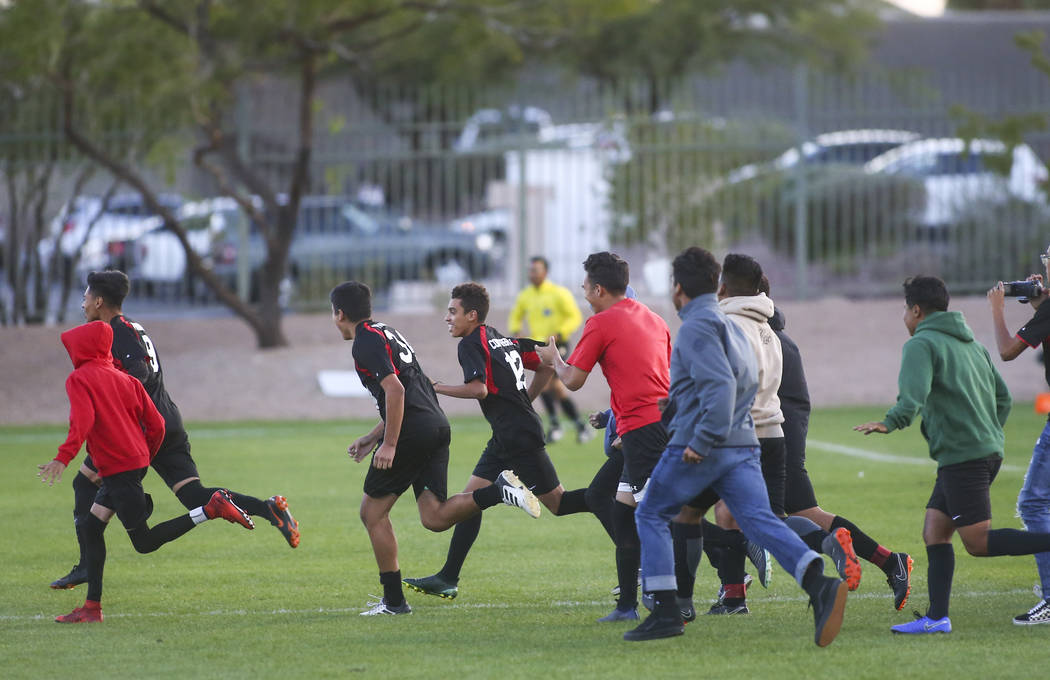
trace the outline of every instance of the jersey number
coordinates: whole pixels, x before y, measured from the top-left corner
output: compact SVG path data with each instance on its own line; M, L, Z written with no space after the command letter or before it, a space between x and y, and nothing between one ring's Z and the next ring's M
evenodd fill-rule
M146 349L149 359L149 364L154 374L159 372L159 363L155 349L152 342L140 324L136 322L131 322L131 326L137 331Z
M402 351L398 355L403 363L411 363L413 360L414 351L401 334L397 331L393 331L388 328L384 328L383 331L388 340L395 342L399 345Z
M525 368L520 355L515 349L504 353L504 355L515 377L516 389L521 390L526 389Z

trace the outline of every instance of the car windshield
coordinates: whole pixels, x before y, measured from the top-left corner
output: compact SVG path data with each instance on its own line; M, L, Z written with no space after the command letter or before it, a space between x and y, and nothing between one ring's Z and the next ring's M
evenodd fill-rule
M353 205L348 203L341 207L341 213L354 230L364 234L374 234L378 232L380 228L380 223L372 216Z

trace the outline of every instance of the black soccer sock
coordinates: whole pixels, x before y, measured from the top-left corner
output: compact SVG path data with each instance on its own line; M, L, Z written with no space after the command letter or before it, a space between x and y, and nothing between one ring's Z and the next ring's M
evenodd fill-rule
M723 585L740 584L744 583L746 553L734 548L726 548L723 554L718 571L720 580Z
M104 538L106 523L99 519L95 515L88 513L80 523L80 532L84 540L84 558L88 576L88 586L86 600L101 601L104 565L106 558L106 548Z
M586 497L587 489L582 488L562 493L557 510L554 514L557 516L562 516L584 512L588 512L589 508L587 504Z
M189 510L206 505L214 493L223 487L204 487L199 480L194 480L182 486L175 494L179 501ZM228 489L233 502L251 515L262 517L273 523L275 519L264 501L257 498L241 494Z
M127 529L128 536L137 552L142 553L149 553L158 549L163 545L180 537L196 526L188 513L176 518L160 523L151 528L147 525L145 519L136 527Z
M82 531L80 526L90 513L90 509L93 504L99 488L88 478L79 471L72 481L74 493L74 507L73 512L75 529L79 547L80 558L77 564L83 564L85 557L85 544L81 535Z
M888 556L888 551L846 518L836 515L831 522L832 531L840 527L844 527L850 531L854 549L857 556L879 566L888 572L884 567L887 563L884 554Z
M232 490L228 490L234 503L251 515L265 518L272 523L275 523L276 519L264 500L236 492Z
M719 568L726 549L708 542L705 537L702 542L702 547L705 555L706 554L711 565L717 572Z
M623 610L636 608L637 604L637 581L640 562L640 541L638 537L635 521L635 508L620 502L615 502L613 511L616 539L616 562L618 581L620 593L616 608Z
M586 490L585 498L588 508L598 519L609 536L615 544L615 526L613 515L616 493L623 466L622 452L616 451L606 461L597 472Z
M1004 529L990 530L987 535L987 555L991 556L1014 555L1012 556L1026 555L1050 551L1050 534L1044 533L1038 533L1006 528Z
M560 401L563 413L575 423L580 428L584 427L584 424L581 420L576 406L574 402L571 398L566 397Z
M550 419L552 426L556 426L558 422L555 404L555 397L551 394L547 392L542 392L540 395L541 400Z
M400 569L399 571L380 572L379 577L384 593L383 598L386 604L390 606L395 607L402 605L405 601L402 588L401 575Z
M789 516L783 520L788 527L801 538L806 545L811 549L819 553L823 552L822 545L823 540L828 534L816 524L807 518L795 516Z
M823 560L818 558L813 560L807 568L803 575L802 583L802 587L812 599L817 596L823 584Z
M928 562L928 585L930 602L926 615L932 619L939 619L948 616L950 596L955 562L953 547L951 543L930 545L926 547Z
M731 530L722 528L715 524L703 519L701 523L705 544L722 548L731 548L742 552L746 552L747 540L739 530Z
M457 584L463 564L480 530L483 514L479 513L456 524L450 542L445 564L437 575L447 582L453 584Z
M476 489L472 492L472 497L474 501L480 508L485 509L502 503L502 496L500 488L495 483L487 486Z
M677 584L677 596L684 598L692 598L695 584L696 572L702 552L702 539L696 535L702 531L699 525L684 523L672 522L671 527L674 555L674 565Z

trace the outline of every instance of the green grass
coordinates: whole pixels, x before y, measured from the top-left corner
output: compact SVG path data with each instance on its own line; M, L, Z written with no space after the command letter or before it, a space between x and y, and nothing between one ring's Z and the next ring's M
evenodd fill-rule
M370 593L381 593L368 539L357 517L365 468L348 460L344 448L367 427L364 423L241 423L190 426L193 452L206 482L262 497L285 493L304 533L300 549L290 550L276 530L262 524L252 533L224 522L209 522L152 555L137 555L116 522L109 531L103 625L59 626L51 618L82 603L84 587L56 593L46 584L67 571L76 558L71 519L71 470L54 489L35 480L35 464L48 461L65 433L58 427L0 427L0 456L7 470L0 480L0 505L5 521L0 540L0 654L4 677L196 677L311 678L361 676L416 677L670 677L674 676L798 678L827 677L881 678L935 671L940 677L1020 677L1042 660L1048 629L1014 627L1009 619L1034 604L1035 567L1031 557L971 558L956 541L957 564L951 613L955 633L930 639L896 638L887 630L926 605L925 553L921 540L922 517L934 475L934 466L870 460L831 452L824 443L923 461L927 452L917 427L890 435L863 437L849 427L881 416L884 408L817 410L812 420L809 470L823 508L848 517L889 548L908 551L917 559L908 611L895 613L882 573L867 563L860 589L850 596L842 634L824 651L813 646L812 618L799 587L779 568L769 590L751 590L752 616L698 619L682 638L637 644L623 643L621 633L631 625L595 623L614 604L608 590L615 582L612 546L592 516L530 518L505 506L490 510L461 578L459 598L452 603L408 592L415 613L409 617L358 617ZM1019 527L1013 508L1032 446L1043 423L1028 405L1018 405L1008 427L1007 464L992 490L994 527ZM420 527L413 503L406 496L393 509L404 576L432 574L442 564L451 532L436 536ZM449 489L464 485L489 431L482 419L455 420ZM566 489L586 485L603 458L597 439L589 444L560 443L550 449ZM153 522L183 513L183 509L153 474L145 482L156 503ZM704 610L718 588L715 573L705 562L697 583L697 607Z

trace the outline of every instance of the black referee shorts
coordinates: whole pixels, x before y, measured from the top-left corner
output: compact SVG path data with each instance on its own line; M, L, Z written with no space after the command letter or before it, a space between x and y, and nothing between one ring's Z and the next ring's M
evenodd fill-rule
M129 530L134 529L144 524L152 513L153 505L151 497L143 491L142 480L149 468L145 468L123 472L103 477L101 486L95 497L94 502L116 512L117 516L125 528Z
M544 447L530 452L508 453L496 444L494 439L490 439L476 465L472 475L493 482L502 471L508 469L512 470L527 487L537 496L543 495L557 488L560 484L555 468Z
M417 500L424 490L430 490L441 502L447 499L447 470L449 459L450 428L446 426L413 427L402 427L391 468L380 470L370 464L364 483L364 493L373 498L380 498L392 494L400 496L411 486Z
M943 466L938 468L935 486L926 507L941 511L949 517L957 527L969 526L991 519L990 486L996 477L1003 459L997 453L984 458Z

